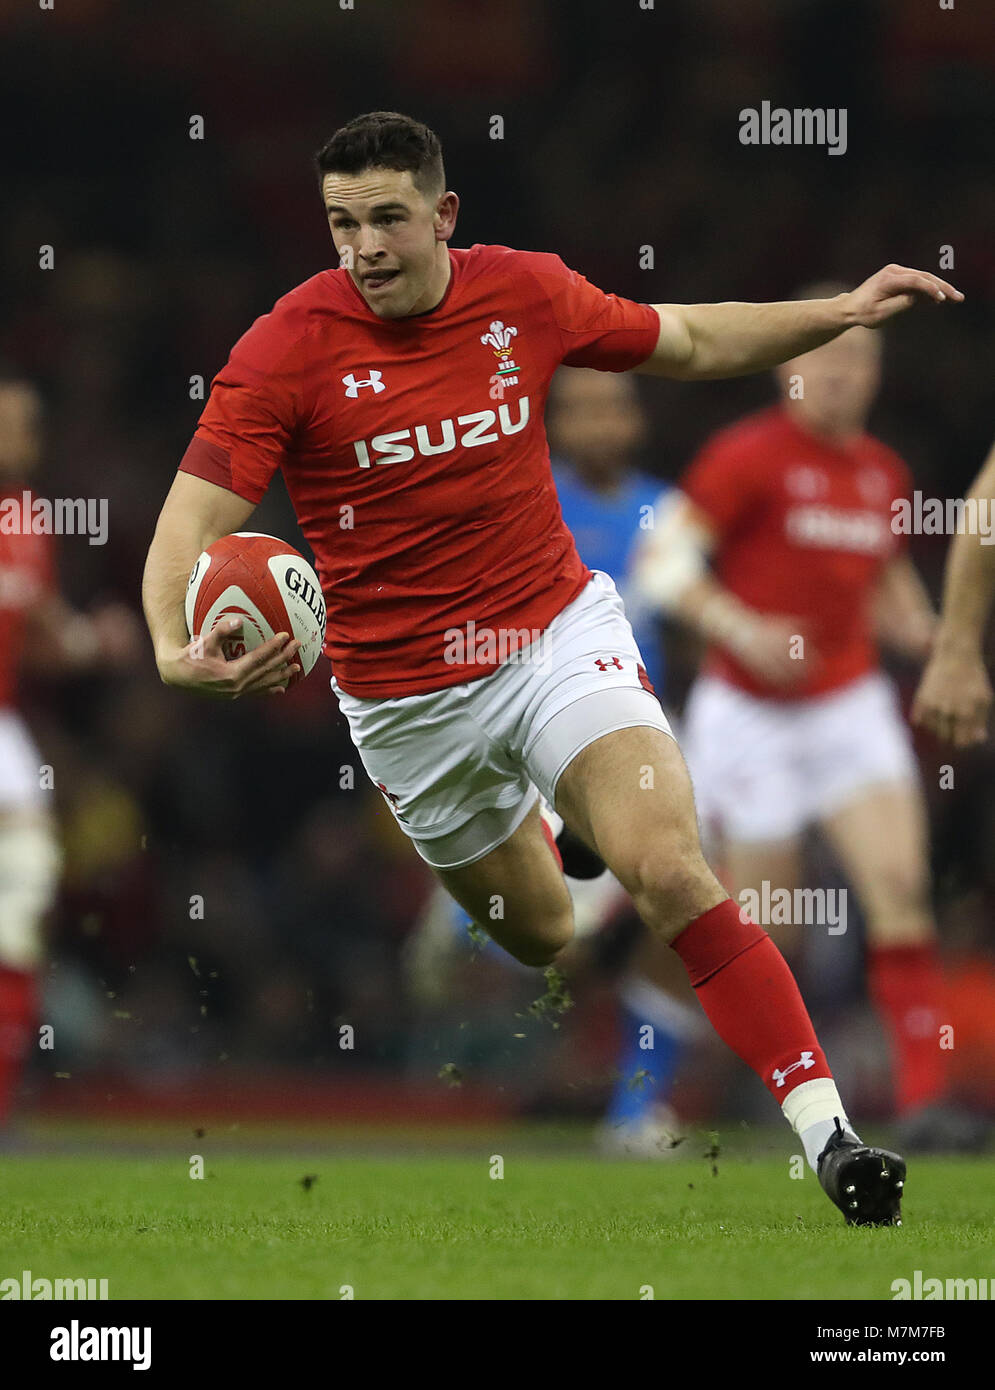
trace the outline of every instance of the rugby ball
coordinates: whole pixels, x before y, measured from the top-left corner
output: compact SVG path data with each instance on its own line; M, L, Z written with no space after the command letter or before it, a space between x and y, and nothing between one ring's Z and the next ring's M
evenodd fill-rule
M320 583L314 570L299 552L279 538L259 533L239 532L221 538L200 554L191 572L185 596L185 618L191 639L209 634L222 619L234 616L242 620L242 631L221 644L226 660L235 660L280 632L288 632L302 643L294 660L303 668L289 681L292 685L311 672L320 654L324 638L326 614Z

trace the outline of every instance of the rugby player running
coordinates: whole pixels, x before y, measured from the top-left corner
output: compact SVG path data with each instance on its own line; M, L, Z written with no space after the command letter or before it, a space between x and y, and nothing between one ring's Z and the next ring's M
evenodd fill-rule
M315 167L339 263L289 292L239 340L219 375L160 515L144 574L145 609L162 681L222 699L279 691L297 671L295 642L284 632L242 658L226 663L220 645L238 626L230 619L194 646L185 629L182 598L200 550L244 527L279 467L315 558L328 606L327 647L335 689L365 768L420 854L473 919L517 959L537 967L553 963L573 934L570 894L540 817L539 792L624 885L645 923L676 950L718 1035L760 1076L797 1134L824 1189L851 1224L897 1224L906 1168L901 1157L862 1144L851 1126L793 977L770 937L742 914L702 857L688 772L660 704L650 690L621 601L607 576L584 567L559 512L542 420L549 382L559 365L646 373L690 382L761 372L827 342L855 324L873 328L922 300L959 301L962 293L930 273L889 264L852 291L827 299L765 304L645 305L604 294L552 255L486 245L450 250L460 199L446 187L440 141L423 123L379 111L348 122L318 151Z

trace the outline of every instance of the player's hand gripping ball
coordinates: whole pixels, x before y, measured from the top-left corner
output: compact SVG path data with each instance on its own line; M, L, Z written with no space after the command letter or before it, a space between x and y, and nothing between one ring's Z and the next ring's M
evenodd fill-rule
M290 679L292 685L312 671L323 646L326 612L320 584L314 569L294 548L278 538L263 534L242 532L220 538L199 556L188 581L185 602L186 623L191 639L208 635L224 618L238 617L243 627L223 643L224 657L230 661L251 651L280 632L286 632L301 642L295 659L302 669Z

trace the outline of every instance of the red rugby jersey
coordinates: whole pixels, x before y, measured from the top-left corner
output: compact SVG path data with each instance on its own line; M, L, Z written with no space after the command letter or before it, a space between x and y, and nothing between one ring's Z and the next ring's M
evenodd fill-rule
M24 628L29 610L54 587L54 567L52 537L45 534L35 534L25 528L32 523L31 494L27 489L4 487L0 489L0 708L13 706L16 701L17 675L23 643Z
M542 418L550 379L561 363L622 371L646 361L656 346L660 324L653 308L603 293L553 255L478 245L449 252L452 275L443 301L431 312L390 321L374 315L344 269L325 270L286 295L239 340L219 375L180 468L258 503L276 469L281 467L302 531L313 549L328 608L326 651L342 689L357 696L383 698L422 693L487 675L516 645L466 652L469 661L447 661L455 631L541 630L581 591L590 576L561 517Z
M764 683L722 649L710 647L705 669L754 694L784 699L821 694L842 686L872 670L878 664L871 609L876 582L885 563L900 550L904 539L892 530L892 500L909 497L910 477L904 462L886 445L864 433L840 448L808 433L779 405L754 414L711 437L678 485L710 519L718 538L712 564L717 580L744 603L764 613L802 618L821 661L800 683L789 690Z

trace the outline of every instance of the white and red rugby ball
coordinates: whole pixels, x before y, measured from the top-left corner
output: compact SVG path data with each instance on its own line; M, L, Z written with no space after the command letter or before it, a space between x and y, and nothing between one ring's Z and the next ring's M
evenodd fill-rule
M311 672L320 654L324 638L326 611L320 583L314 569L300 553L279 538L259 533L239 532L221 538L201 553L191 572L185 598L186 623L191 638L206 636L223 618L238 617L242 622L242 631L221 644L226 660L233 660L261 645L279 632L288 632L302 643L294 659L303 669L290 681L291 685Z

